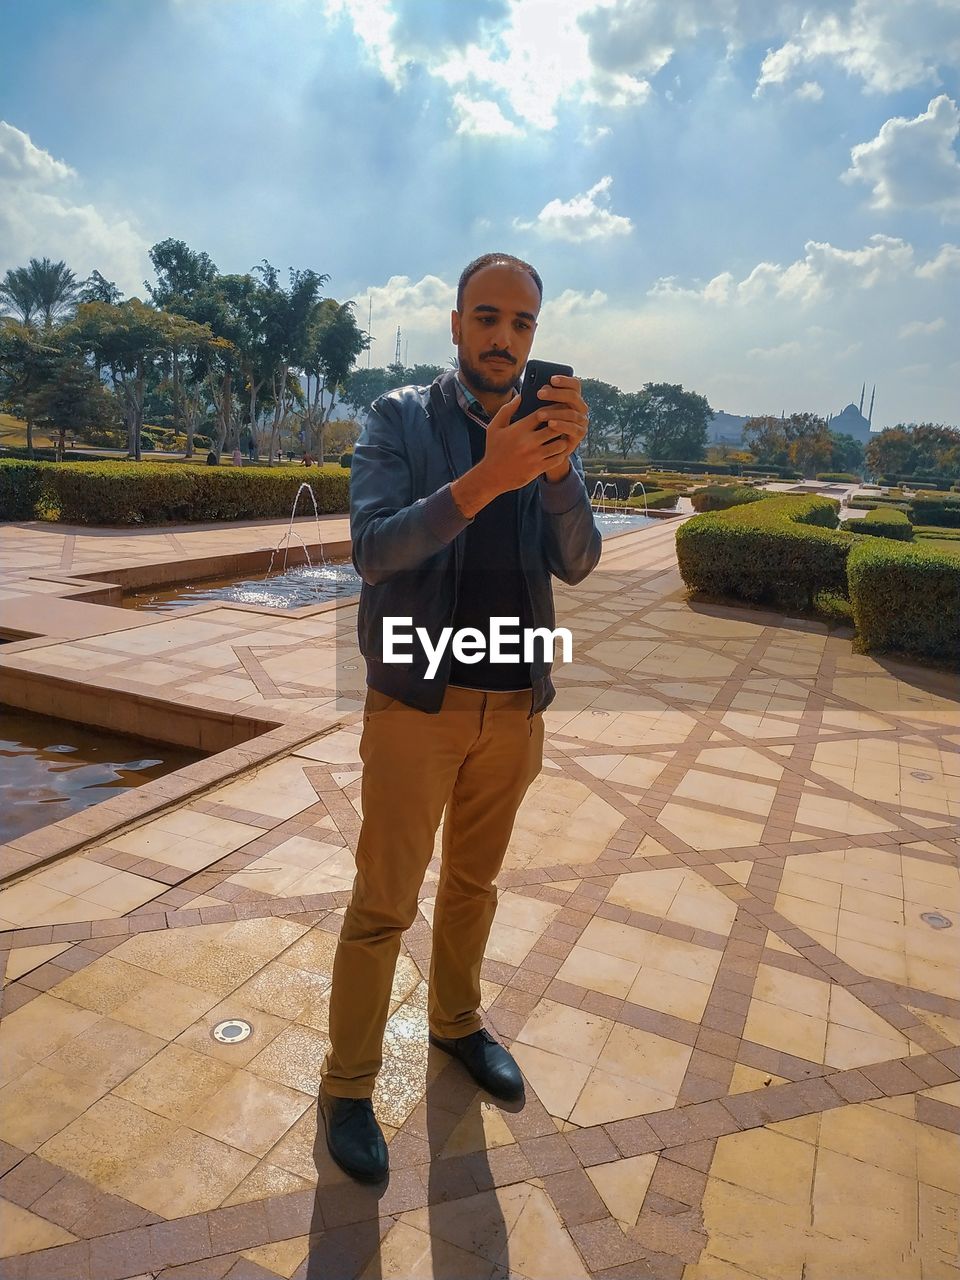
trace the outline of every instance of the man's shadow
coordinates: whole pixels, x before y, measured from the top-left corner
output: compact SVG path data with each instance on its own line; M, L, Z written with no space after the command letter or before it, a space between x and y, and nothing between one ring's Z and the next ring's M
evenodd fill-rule
M507 1275L507 1226L496 1190L484 1120L502 1130L501 1110L517 1110L521 1104L501 1104L479 1089L460 1064L448 1061L427 1087L426 1120L431 1159L428 1178L428 1205L425 1217L431 1242L433 1280L488 1280ZM439 1049L431 1049L431 1054L446 1058Z
M296 1280L383 1280L384 1275L400 1278L404 1259L418 1275L425 1257L429 1255L433 1280L500 1280L508 1275L507 1246L508 1228L496 1190L484 1122L501 1129L498 1111L518 1109L521 1104L497 1103L475 1085L461 1065L447 1060L440 1050L430 1049L438 1073L426 1084L425 1122L418 1127L430 1164L418 1166L427 1190L427 1207L410 1211L404 1223L402 1210L396 1214L399 1233L386 1268L382 1263L381 1246L394 1227L393 1217L381 1210L381 1201L389 1196L390 1181L372 1187L340 1178L317 1187L317 1215L311 1227L309 1256L295 1274ZM314 1154L322 1178L331 1174L321 1122Z

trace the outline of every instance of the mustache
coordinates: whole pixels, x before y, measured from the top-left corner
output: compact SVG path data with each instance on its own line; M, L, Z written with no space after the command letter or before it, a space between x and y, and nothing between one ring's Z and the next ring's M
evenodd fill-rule
M516 364L515 360L504 353L496 352L487 353L481 357L481 360L496 359L502 360L511 364Z

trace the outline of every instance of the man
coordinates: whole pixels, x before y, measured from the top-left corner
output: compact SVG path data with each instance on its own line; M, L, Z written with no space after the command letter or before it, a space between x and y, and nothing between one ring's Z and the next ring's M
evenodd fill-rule
M416 918L419 893L445 806L441 872L434 916L429 1002L430 1042L460 1060L482 1088L505 1100L523 1097L523 1079L513 1057L484 1029L480 1012L480 967L497 903L495 884L523 795L542 768L543 710L556 697L544 648L509 665L456 657L448 646L431 680L426 653L415 652L406 663L386 660L384 622L405 617L436 641L444 627L488 629L493 617L515 618L530 627L554 627L551 573L572 584L588 576L600 558L600 543L576 450L586 433L588 413L577 378L557 378L542 399L556 401L511 424L519 403L516 388L533 343L543 286L533 267L509 255L491 254L472 261L462 274L451 322L459 363L427 388L404 387L375 400L353 456L351 475L352 559L363 581L358 619L359 644L368 668L361 742L363 822L357 849L357 874L336 953L330 1009L331 1049L324 1064L320 1100L330 1152L341 1167L359 1179L377 1181L387 1173L387 1149L371 1104L402 933Z

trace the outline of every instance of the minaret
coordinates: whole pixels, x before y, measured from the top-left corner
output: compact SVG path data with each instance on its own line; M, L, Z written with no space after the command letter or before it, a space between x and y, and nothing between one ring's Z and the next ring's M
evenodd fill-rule
M872 419L876 387L874 383L870 404L868 419L868 424L872 427Z
M861 417L863 408L865 393L865 381L862 388L861 395L859 405L859 410Z

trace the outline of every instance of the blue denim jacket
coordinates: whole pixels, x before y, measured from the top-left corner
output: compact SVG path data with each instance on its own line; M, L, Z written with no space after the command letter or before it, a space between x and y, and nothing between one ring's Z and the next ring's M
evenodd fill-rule
M413 627L425 627L433 645L453 618L460 581L465 531L473 521L460 512L449 489L453 481L472 468L468 429L455 394L456 372L449 370L428 387L402 387L373 402L352 457L350 493L352 561L362 579L358 621L359 649L367 662L367 685L412 706L434 714L440 710L449 674L451 651L448 645L434 679L426 679L427 658L415 643L412 664L383 662L382 627L384 617L410 617ZM536 478L518 491L518 532L522 569L534 627L556 626L551 574L572 585L581 581L594 569L601 555L601 535L595 523L578 454L572 454L570 474L557 484ZM547 707L557 695L539 644L532 665L531 716Z

